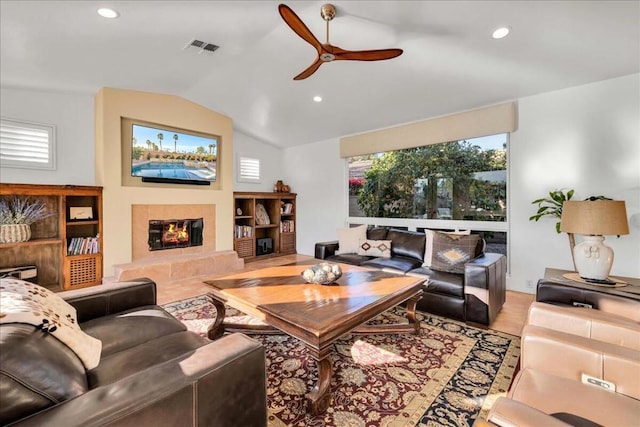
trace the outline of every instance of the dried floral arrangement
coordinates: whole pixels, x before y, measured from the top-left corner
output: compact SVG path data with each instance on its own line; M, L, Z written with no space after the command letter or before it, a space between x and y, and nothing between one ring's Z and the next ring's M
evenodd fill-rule
M42 200L32 200L25 198L14 197L11 199L0 199L0 225L19 224L25 224L30 225L33 223L55 215L57 212L50 211Z

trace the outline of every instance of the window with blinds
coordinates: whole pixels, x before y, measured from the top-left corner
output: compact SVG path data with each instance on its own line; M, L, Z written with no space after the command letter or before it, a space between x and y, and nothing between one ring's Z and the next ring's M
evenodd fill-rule
M238 158L238 178L237 176L239 182L245 182L260 183L260 160L258 159L240 156Z
M33 123L2 118L0 121L0 165L8 167L45 169L50 170L55 169L55 125L50 125Z

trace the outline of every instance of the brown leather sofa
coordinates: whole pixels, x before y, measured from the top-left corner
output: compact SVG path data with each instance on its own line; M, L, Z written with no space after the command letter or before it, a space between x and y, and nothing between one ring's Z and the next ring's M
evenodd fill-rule
M636 426L640 418L640 324L627 318L584 308L558 307L542 303L533 303L522 336L521 370L514 379L506 398L499 398L492 407L486 420L479 420L475 426L527 426L532 425L567 426Z
M494 320L504 303L506 294L506 257L502 254L482 252L485 245L483 240L478 246L476 257L464 264L464 274L439 271L422 266L424 262L426 237L424 233L384 227L370 227L367 231L367 239L376 240L391 240L391 258L386 258L352 254L339 254L339 241L320 242L315 244L315 258L330 261L381 269L395 273L427 278L423 295L417 306L419 310L428 312L459 320L488 326Z
M26 324L0 324L0 424L15 426L201 426L265 426L267 422L265 364L264 348L257 342L241 334L228 335L214 342L186 330L185 326L156 304L156 284L147 278L58 293L75 308L82 331L102 341L101 363L87 372L76 354L55 337Z

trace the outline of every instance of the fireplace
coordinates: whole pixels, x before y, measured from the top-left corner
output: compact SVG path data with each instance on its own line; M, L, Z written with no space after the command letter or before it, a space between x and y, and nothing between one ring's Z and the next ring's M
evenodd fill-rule
M148 235L148 243L150 251L198 246L203 246L203 218L198 218L194 219L149 220Z

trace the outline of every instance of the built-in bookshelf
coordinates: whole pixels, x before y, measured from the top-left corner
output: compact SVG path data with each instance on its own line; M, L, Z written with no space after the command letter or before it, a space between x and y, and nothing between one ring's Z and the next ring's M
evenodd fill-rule
M31 225L31 239L25 242L9 243L0 244L0 269L4 270L33 265L37 271L36 283L55 291L93 286L101 283L103 263L102 252L102 187L87 186L17 184L0 184L0 198L18 197L43 200L49 210L56 212L56 215L35 223Z
M296 253L296 193L237 192L234 195L234 249L240 257L248 261L270 257Z

